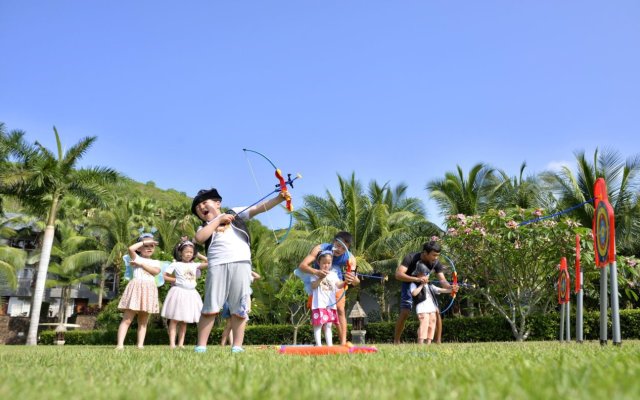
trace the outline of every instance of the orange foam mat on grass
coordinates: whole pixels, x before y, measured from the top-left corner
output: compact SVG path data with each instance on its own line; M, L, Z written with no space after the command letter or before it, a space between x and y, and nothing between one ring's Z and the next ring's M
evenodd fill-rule
M344 354L358 354L375 353L378 351L376 347L356 346L331 346L291 345L282 345L279 350L279 354L300 355L321 355Z

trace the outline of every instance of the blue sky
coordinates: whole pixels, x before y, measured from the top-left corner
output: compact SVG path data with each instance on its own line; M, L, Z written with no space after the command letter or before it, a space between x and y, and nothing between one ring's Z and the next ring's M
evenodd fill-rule
M84 136L99 136L82 164L109 166L136 180L194 195L200 187L218 187L226 206L247 205L272 188L272 170L263 160L249 155L261 189L256 188L242 147L266 153L284 172L301 172L304 177L294 191L294 204L302 205L302 195L337 191L337 174L348 176L353 172L365 186L370 180L409 185L409 195L424 199L431 219L439 221L438 212L424 188L427 183L460 165L466 173L476 162L486 162L515 176L524 160L531 174L565 163L573 164L575 151L610 147L629 157L640 152L640 23L640 2L636 1L363 1L101 1L0 1L0 120L10 129L23 129L29 138L54 148L53 124L68 147ZM268 223L281 226L287 218L283 212L275 211Z

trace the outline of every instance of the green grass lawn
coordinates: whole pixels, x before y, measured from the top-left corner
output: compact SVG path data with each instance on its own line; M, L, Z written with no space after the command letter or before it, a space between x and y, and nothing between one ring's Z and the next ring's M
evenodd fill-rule
M111 347L57 346L0 346L0 399L183 399L246 398L273 399L504 399L640 399L640 341L625 341L621 347L607 346L602 348L598 343L564 344L553 342L458 344L433 345L429 347L380 345L378 354L323 356L287 356L278 354L274 347L248 347L244 354L231 354L229 349L211 345L207 354L194 354L191 349L170 351L166 346L150 346L140 351L131 346L119 353Z

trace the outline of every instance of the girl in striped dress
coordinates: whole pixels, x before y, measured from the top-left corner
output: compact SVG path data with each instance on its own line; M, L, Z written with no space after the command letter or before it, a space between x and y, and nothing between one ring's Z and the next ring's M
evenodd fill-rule
M137 348L143 349L149 315L159 312L158 292L154 277L161 272L161 261L150 259L158 244L150 233L143 233L134 244L130 246L128 250L133 270L133 277L127 285L118 305L118 309L123 311L124 315L118 329L116 350L123 350L126 334L133 320L137 316L138 329L137 334Z

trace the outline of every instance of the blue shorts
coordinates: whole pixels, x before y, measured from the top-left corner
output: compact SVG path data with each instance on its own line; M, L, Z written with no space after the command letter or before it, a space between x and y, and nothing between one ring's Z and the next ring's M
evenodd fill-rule
M413 307L413 298L411 293L410 286L411 284L408 282L402 282L401 287L401 295L400 308L401 310L406 309L411 310Z

